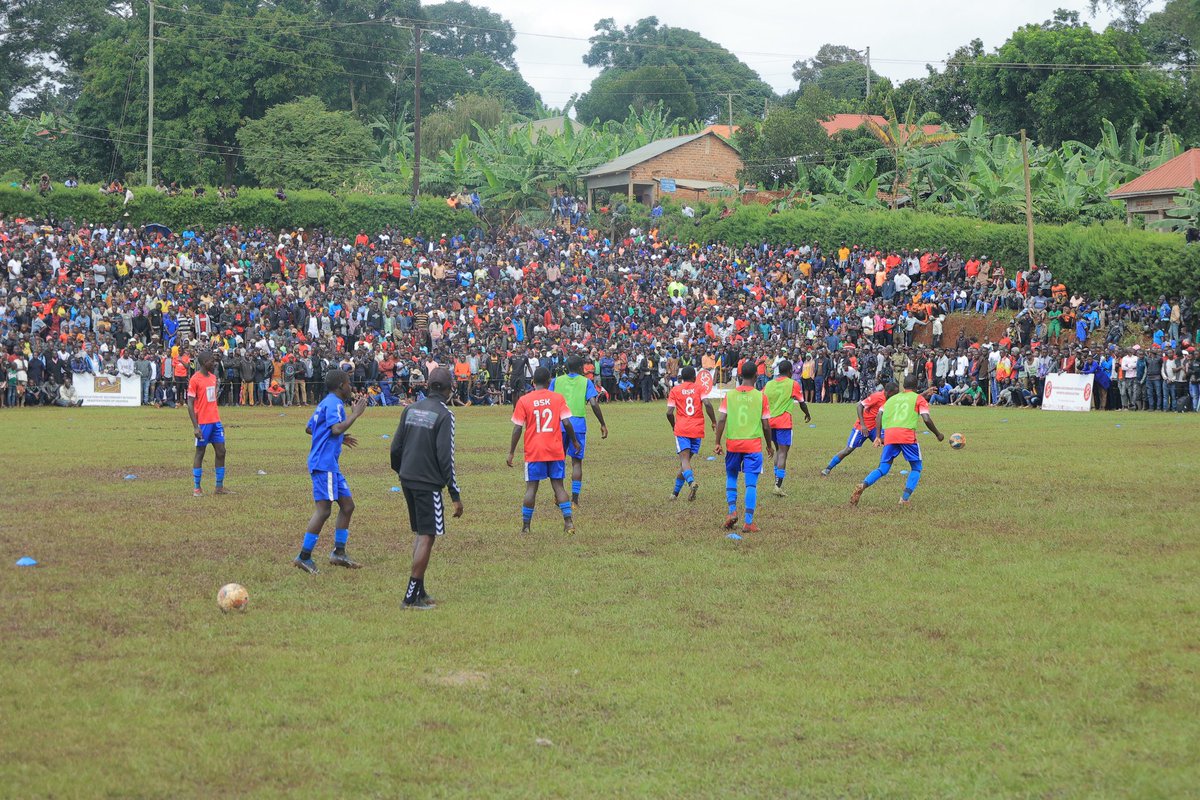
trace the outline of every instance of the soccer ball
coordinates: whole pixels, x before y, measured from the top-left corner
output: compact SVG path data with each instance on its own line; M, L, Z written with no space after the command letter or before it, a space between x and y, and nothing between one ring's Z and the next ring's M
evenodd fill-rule
M962 433L957 433L950 434L949 441L951 448L956 449L962 449L965 445L965 438Z
M244 611L248 605L249 597L248 593L244 587L234 582L221 587L217 595L217 602L219 607L223 612L236 611Z

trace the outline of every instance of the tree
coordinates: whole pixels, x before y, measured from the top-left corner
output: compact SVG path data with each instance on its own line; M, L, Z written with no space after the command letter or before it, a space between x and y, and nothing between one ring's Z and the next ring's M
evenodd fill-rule
M423 120L421 151L424 156L434 156L440 151L452 147L455 141L463 137L473 141L478 140L477 129L487 130L498 126L504 118L505 108L503 101L497 97L474 94L464 94L456 97L442 110L429 115Z
M1144 127L1156 128L1169 116L1170 86L1164 76L1142 69L1120 69L1120 65L1143 65L1147 53L1131 33L1112 27L1100 34L1079 22L1077 13L1060 11L1053 19L1042 24L1021 27L995 54L978 59L979 68L972 71L968 82L981 111L1007 132L1027 128L1041 143L1054 145L1064 140L1086 138L1107 118L1120 129L1140 121ZM1012 68L1012 64L1066 65L1083 64L1107 64L1119 67L1111 70L1082 70L1043 68Z
M450 58L466 58L474 55L483 57L503 67L517 69L514 59L515 47L515 32L510 22L500 15L482 7L474 6L467 2L451 1L423 7L427 26L424 32L423 46L429 53Z
M800 91L811 85L818 86L835 98L841 100L862 99L866 97L867 71L864 53L847 46L826 43L821 47L812 59L796 61L793 65L793 78L797 81ZM872 86L876 86L884 79L872 70L870 74Z
M949 56L943 70L937 71L930 65L926 65L927 75L923 81L924 89L918 96L923 102L918 106L924 110L937 114L944 123L954 129L965 128L976 114L976 102L969 80L975 64L984 54L983 42L978 38L957 49Z
M829 150L829 139L819 121L832 113L833 99L814 84L810 84L793 107L777 106L771 109L763 122L745 120L735 138L745 166L740 177L743 182L766 187L790 186L800 179L803 166L819 160Z
M697 119L709 121L726 118L727 110L726 93L732 93L735 113L739 116L760 114L765 102L774 99L774 92L754 71L731 52L694 31L662 25L655 16L640 19L635 25L618 28L612 18L601 19L594 27L596 34L589 39L591 47L583 59L586 65L603 68L602 77L611 70L619 72L633 70L646 65L675 66L682 70L697 103Z
M575 106L578 118L586 122L622 120L632 111L639 112L660 105L669 119L693 120L697 118L698 103L682 69L672 64L662 65L648 65L630 70L608 70L596 78L590 90L579 98Z
M307 97L273 107L260 119L248 123L236 134L248 168L261 185L334 190L356 179L364 169L375 147L370 131L348 112L327 110L325 105L318 97Z

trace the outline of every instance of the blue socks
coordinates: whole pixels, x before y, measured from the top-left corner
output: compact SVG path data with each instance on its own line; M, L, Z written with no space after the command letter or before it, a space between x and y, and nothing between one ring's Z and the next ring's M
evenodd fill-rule
M348 540L349 533L348 529L335 529L335 546L340 548L345 546Z
M192 472L194 481L194 489L201 489L202 468L193 468Z
M225 474L225 467L215 467L216 487L222 487L224 482Z
M777 482L781 482L786 476L786 469L777 467L774 470L774 476Z
M756 507L757 491L757 475L747 475L746 486L745 513L745 524L748 525L752 523Z
M834 455L825 469L832 471L837 465L841 463L841 459L838 455Z
M305 532L300 555L300 560L307 560L311 558L311 554L317 543L320 534Z
M581 492L582 484L582 480L574 481L573 479L572 484L572 495L578 496Z
M527 525L531 522L535 510L531 507L527 507L523 506L521 508L523 523Z
M737 488L738 478L736 473L732 474L727 473L726 486L726 493L728 509L728 514L735 514L737 509Z
M910 465L911 469L907 479L905 488L902 496L904 500L908 500L916 489L921 476L921 464Z
M883 462L865 478L863 482L866 486L870 486L889 473L892 466L890 462Z
M558 506L563 515L564 519L572 517L572 504L569 500L568 502L560 503Z
M684 479L677 476L674 487L673 494L676 496L678 496L684 484Z

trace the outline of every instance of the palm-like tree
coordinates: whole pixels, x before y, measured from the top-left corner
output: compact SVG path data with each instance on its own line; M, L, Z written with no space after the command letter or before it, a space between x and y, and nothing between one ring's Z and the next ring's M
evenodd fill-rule
M880 125L868 117L867 127L881 142L891 159L894 166L891 188L891 207L895 209L899 192L902 188L911 187L911 174L908 164L911 155L923 148L954 140L957 135L951 131L943 129L937 133L927 133L924 127L940 123L938 117L930 112L917 116L915 110L915 98L911 99L903 120L900 119L889 96L885 108L887 113L884 125Z

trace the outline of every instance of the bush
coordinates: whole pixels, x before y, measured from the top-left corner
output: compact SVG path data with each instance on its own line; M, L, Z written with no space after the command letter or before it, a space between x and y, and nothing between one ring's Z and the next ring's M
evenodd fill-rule
M1025 225L992 223L902 210L896 212L849 209L791 210L773 214L767 206L742 206L724 220L697 207L696 224L673 214L665 215L660 229L668 236L703 243L722 241L737 244L820 242L828 252L844 242L888 249L930 248L999 259L1011 275L1028 261ZM1098 225L1035 225L1035 250L1038 263L1047 267L1072 290L1117 299L1155 299L1159 294L1175 295L1200 283L1200 247L1187 246L1182 235L1135 229L1114 221Z
M350 194L336 197L321 191L310 190L289 192L287 202L277 200L272 190L242 189L234 200L221 200L212 189L202 198L180 195L172 198L149 187L134 188L134 200L124 207L124 197L100 195L96 185L67 189L60 184L44 198L35 191L26 192L6 186L0 188L0 215L82 221L113 223L125 217L134 226L157 222L176 230L195 225L211 228L232 223L244 228L320 228L339 235L352 235L363 229L371 234L389 225L405 231L438 234L465 233L479 223L470 212L451 209L442 198L421 197L415 210L407 196Z

